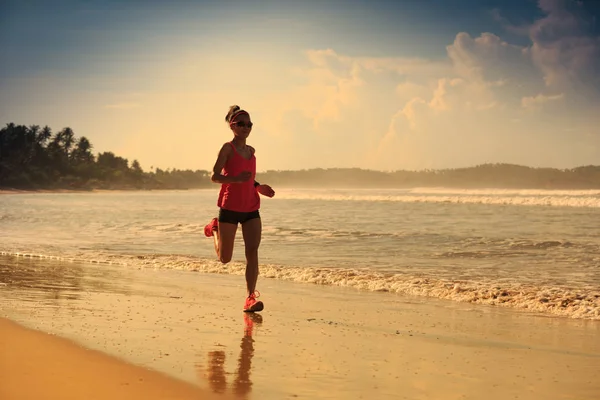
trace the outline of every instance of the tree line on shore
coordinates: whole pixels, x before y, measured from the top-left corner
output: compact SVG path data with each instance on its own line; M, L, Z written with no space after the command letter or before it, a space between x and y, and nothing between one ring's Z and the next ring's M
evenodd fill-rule
M155 169L144 171L136 159L132 162L111 152L93 153L90 141L84 136L77 138L73 130L67 127L55 133L48 127L17 125L10 123L0 130L0 189L41 190L71 189L76 190L114 189L192 189L213 187L210 178L211 173L205 170ZM275 187L360 187L403 188L423 186L474 188L588 189L600 189L600 166L589 165L570 169L536 168L511 164L492 163L453 169L385 172L355 168L319 168L290 171L268 171L257 174L257 180L267 182Z

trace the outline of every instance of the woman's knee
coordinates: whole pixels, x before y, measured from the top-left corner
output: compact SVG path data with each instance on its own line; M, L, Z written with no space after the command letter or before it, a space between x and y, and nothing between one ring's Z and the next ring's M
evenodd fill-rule
M222 253L219 255L219 259L221 263L225 264L229 263L232 259L232 253L230 252L226 252L228 253Z
M256 255L258 254L259 244L260 243L255 243L257 244L246 244L245 248L245 252L246 256L251 256Z
M226 264L230 262L232 258L231 256L227 257L223 256L220 257L220 262L224 264Z

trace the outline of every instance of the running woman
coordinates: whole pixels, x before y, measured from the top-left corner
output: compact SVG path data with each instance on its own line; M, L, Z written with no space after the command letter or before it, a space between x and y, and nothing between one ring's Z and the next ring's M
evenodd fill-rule
M204 229L205 235L214 238L215 251L220 261L225 264L231 261L238 224L242 226L243 239L245 243L247 296L243 310L245 312L257 312L263 310L264 304L256 299L261 295L256 289L259 271L258 260L258 249L261 241L262 227L259 211L260 205L260 194L269 197L273 197L275 193L269 185L257 183L255 179L256 171L255 149L245 143L253 127L249 113L235 104L230 109L225 118L234 136L232 141L225 143L220 150L213 169L212 181L221 185L217 203L219 210L218 218L214 218Z

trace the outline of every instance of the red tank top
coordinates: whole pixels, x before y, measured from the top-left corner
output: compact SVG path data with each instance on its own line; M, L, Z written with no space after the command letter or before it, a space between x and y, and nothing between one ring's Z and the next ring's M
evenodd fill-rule
M233 143L229 142L233 149L233 154L226 163L222 171L222 175L227 176L236 176L245 171L250 171L252 175L248 181L241 183L222 184L217 203L218 207L229 210L239 212L251 212L260 209L260 197L254 186L256 171L256 159L253 153L249 160L239 154Z

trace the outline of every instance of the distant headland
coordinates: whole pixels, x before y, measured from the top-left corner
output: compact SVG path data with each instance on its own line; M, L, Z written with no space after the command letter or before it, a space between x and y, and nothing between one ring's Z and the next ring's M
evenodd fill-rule
M71 128L65 128L55 133L48 127L17 125L10 123L0 130L0 190L142 190L195 189L215 187L210 178L212 172L204 170L156 169L145 172L136 159L132 162L111 152L93 153L90 141L84 136L77 138ZM538 168L502 163L493 163L463 168L413 171L402 170L389 172L352 168L318 168L302 170L271 170L257 174L257 180L266 182L275 187L338 188L400 188L423 187L486 188L586 190L584 189L600 189L600 166L590 165L570 169Z

